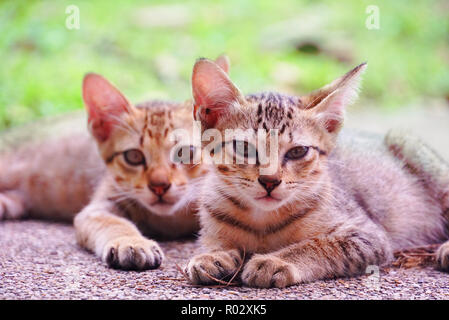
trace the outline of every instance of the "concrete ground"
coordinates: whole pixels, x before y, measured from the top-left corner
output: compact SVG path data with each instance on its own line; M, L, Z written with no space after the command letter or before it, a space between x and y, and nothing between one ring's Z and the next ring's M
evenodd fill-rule
M7 221L0 223L0 299L449 299L449 274L439 272L430 267L406 269L389 268L381 270L380 274L364 275L356 278L321 281L291 287L284 289L256 289L241 287L213 288L198 288L189 285L177 269L176 264L183 266L193 254L197 247L194 241L177 241L161 243L166 255L166 259L160 269L143 272L128 272L109 269L95 256L79 248L75 242L74 231L70 225L33 221ZM346 126L382 133L389 127L404 127L410 129L440 152L445 158L449 160L449 107L445 104L438 106L429 106L425 109L410 109L406 112L391 113L386 115L377 111L360 111L349 113Z
M284 289L255 289L243 287L211 288L199 288L189 285L177 269L175 264L184 265L197 248L194 241L179 241L163 242L162 247L166 254L166 259L160 269L141 272L111 270L93 255L79 248L75 241L74 230L71 226L62 224L36 221L8 221L0 224L0 299L449 299L449 275L430 268L420 268L404 269L390 268L383 270L378 274L365 275L355 278L320 281L295 286Z

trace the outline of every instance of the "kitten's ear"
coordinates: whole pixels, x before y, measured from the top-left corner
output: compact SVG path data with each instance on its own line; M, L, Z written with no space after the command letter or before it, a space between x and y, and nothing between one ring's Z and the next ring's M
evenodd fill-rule
M222 68L212 61L205 59L199 59L196 63L193 69L192 82L192 90L194 101L194 116L195 120L200 120L203 126L207 129L215 126L218 120L230 112L230 109L237 103L243 104L245 100L238 88L234 85Z
M123 94L104 78L98 74L90 73L84 76L82 91L83 99L88 112L88 123L90 132L99 142L103 142L108 139L117 120L124 112L129 113L131 109L131 105Z
M229 74L230 64L230 60L228 56L224 54L222 55L220 55L215 61L216 64L221 67L226 74Z
M319 119L329 133L337 133L342 126L344 119L345 108L357 98L361 79L361 76L367 67L367 63L363 63L353 69L341 77L322 88L308 95L301 98L303 104L303 108L309 110L315 117Z

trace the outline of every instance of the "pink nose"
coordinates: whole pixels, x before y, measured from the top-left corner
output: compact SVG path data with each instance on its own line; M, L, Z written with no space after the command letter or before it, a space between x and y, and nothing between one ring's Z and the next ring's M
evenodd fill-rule
M282 181L277 178L278 177L264 176L260 176L258 179L259 183L263 186L265 190L269 193L274 190L277 186L281 184Z
M151 191L158 196L161 196L166 193L169 188L170 188L171 184L169 180L169 174L166 169L162 167L158 167L152 171L149 178L149 182L148 186Z
M150 190L158 196L161 196L166 193L168 189L169 189L171 185L170 183L158 184L157 185L153 184L150 183L149 186Z

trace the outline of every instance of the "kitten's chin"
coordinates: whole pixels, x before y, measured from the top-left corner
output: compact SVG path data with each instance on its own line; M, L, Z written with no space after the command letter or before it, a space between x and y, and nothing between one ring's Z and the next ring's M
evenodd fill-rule
M150 211L158 215L171 215L173 210L173 204L163 203L157 203L150 206Z
M266 211L270 211L275 210L281 207L284 203L285 202L280 199L279 199L269 196L265 196L257 198L256 198L252 201L255 207L260 210Z
M156 215L163 216L168 216L174 214L177 210L177 203L159 202L154 202L150 204L146 203L142 201L139 201L143 207L152 213Z

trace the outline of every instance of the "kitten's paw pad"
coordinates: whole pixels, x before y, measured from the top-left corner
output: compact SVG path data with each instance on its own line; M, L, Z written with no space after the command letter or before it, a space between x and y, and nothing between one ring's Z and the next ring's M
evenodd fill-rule
M25 211L25 208L23 204L18 198L4 194L0 193L0 220L7 219L16 219L22 217Z
M160 266L164 257L162 250L156 242L142 237L120 237L122 238L115 239L109 242L106 246L103 253L103 260L111 267L115 269L132 270L140 270L155 269Z
M196 284L212 284L218 282L213 279L221 280L229 280L237 271L242 262L242 259L239 253L235 250L231 250L229 251L221 251L197 255L190 260L186 268L186 272L191 283Z
M449 272L449 242L444 242L439 248L436 253L437 263L438 263L438 267L443 270Z
M276 257L268 255L256 255L249 260L245 267L241 277L244 284L253 287L268 288L272 287L283 288L297 283L295 280L295 267L291 264L284 261Z

